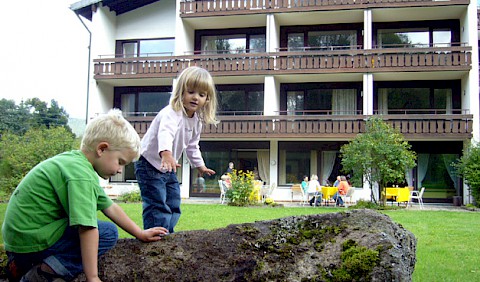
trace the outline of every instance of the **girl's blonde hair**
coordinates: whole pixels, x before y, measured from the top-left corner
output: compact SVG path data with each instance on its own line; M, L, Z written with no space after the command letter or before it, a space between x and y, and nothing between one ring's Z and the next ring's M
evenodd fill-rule
M205 104L197 113L200 119L207 124L216 124L219 122L216 118L217 104L217 100L215 86L213 79L208 71L200 67L192 66L184 69L178 77L177 83L171 99L170 104L175 111L181 110L187 115L184 105L183 107L183 92L190 90L194 90L200 92L205 92L207 95L207 99Z
M103 142L107 142L109 145L111 150L118 150L129 149L137 154L134 160L138 159L140 155L140 137L133 127L123 116L121 111L117 109L112 109L106 114L97 116L88 123L83 136L81 144L81 149L90 152L94 151L98 143Z

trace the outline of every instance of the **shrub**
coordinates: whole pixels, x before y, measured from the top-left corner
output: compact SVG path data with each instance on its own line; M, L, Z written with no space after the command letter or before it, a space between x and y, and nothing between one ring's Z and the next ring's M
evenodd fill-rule
M141 202L142 200L141 196L140 191L134 191L130 192L124 193L119 196L118 200L124 202Z
M227 190L226 194L226 198L229 199L229 205L240 206L245 206L257 203L255 197L250 197L254 191L254 174L249 171L245 172L241 170L233 170L233 172L229 174L231 181L231 188Z
M480 200L480 147L478 143L470 145L467 149L465 149L462 156L457 163L453 164L457 174L464 177L465 182L469 187L476 206L479 206Z

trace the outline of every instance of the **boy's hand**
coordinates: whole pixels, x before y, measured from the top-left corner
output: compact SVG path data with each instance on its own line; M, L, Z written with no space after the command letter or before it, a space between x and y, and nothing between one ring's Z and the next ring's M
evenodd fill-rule
M162 227L152 227L154 228L147 229L142 231L140 235L137 239L138 239L144 242L152 242L161 240L163 236L169 234L168 230Z
M209 175L210 176L215 174L216 172L214 170L210 169L205 166L200 167L196 168L198 169L200 173Z

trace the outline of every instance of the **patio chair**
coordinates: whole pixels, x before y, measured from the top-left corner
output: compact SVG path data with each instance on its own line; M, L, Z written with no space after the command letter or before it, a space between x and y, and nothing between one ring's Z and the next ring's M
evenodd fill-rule
M303 190L300 184L293 184L291 187L291 202L293 202L294 196L294 194L301 194L302 198L302 202L305 199Z
M354 198L355 187L350 187L347 192L346 195L342 196L343 198L345 207L347 207L347 203L352 204L354 205L356 202Z
M265 198L271 198L273 193L276 188L276 183L274 182L270 185L264 185L262 188L262 200L263 202L267 199Z
M423 209L423 196L425 189L425 187L422 187L420 191L416 190L415 191L411 191L410 199L408 203L412 206L413 199L417 199L418 203L419 203L420 209ZM407 205L408 207L408 204Z
M220 203L223 204L224 204L224 203L226 199L226 194L227 188L223 180L218 180L220 191Z

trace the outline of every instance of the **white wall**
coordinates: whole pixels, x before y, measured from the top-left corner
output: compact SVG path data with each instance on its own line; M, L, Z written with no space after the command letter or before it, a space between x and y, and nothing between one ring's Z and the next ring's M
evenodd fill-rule
M117 19L117 26L116 39L129 39L154 38L175 37L175 30L176 16L175 1L159 1L157 2L118 16Z
M102 7L100 4L99 6L92 16L92 23L91 27L92 35L91 58L94 59L98 58L102 55L114 55L115 53L116 13L110 11L108 7ZM88 114L89 118L93 117L96 114L105 112L112 107L113 95L113 91L112 87L101 86L102 84L93 79L93 64L91 64L90 74L91 74L89 89Z

